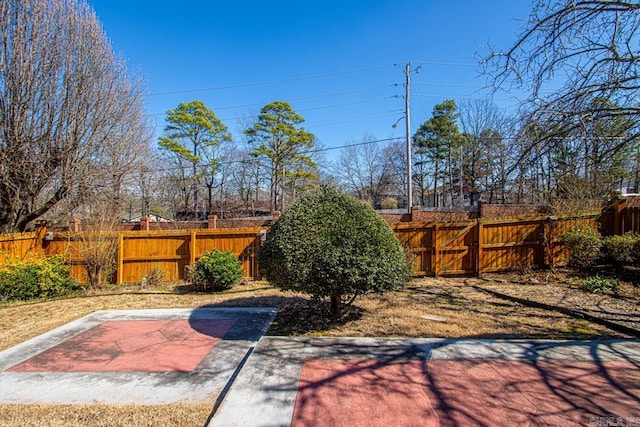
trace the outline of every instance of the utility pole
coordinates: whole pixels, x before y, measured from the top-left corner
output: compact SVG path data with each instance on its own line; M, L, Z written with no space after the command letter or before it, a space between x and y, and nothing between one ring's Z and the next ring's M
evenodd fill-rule
M463 179L464 181L463 160L463 150L462 143L459 148L459 159L460 163L459 178L459 205L460 207L464 206L464 196L463 194L464 190ZM470 202L471 204L471 199Z
M412 152L411 139L410 116L410 85L411 61L406 65L405 72L406 77L405 90L405 108L406 130L407 167L407 207L408 213L411 213L413 203L412 190Z
M197 167L197 160L198 162L197 152L198 144L194 143L193 155L195 160L193 162L193 178L194 200L194 221L199 221L198 204L198 190Z

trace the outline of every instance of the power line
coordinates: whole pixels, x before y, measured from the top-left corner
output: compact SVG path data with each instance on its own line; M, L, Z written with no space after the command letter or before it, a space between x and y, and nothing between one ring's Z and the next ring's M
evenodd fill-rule
M372 102L389 99L396 98L396 96L385 96L387 97L370 98L362 100L355 101L343 103L326 105L322 106L305 108L297 109L298 112L311 111L325 109L338 108L353 105ZM259 117L256 115L249 115L247 116L239 116L224 118L219 119L224 122L229 122L247 119L256 119ZM165 126L164 124L158 124L154 126L157 128Z
M358 143L347 144L339 146L327 147L322 148L305 152L310 154L313 153L329 151L346 148L354 147L358 146L369 145L382 142L390 142L395 140L399 140L402 138L388 138L384 139L380 139L371 141L365 141Z
M365 92L372 91L394 87L400 86L397 84L389 84L391 85L378 86L366 88L356 89L348 91L336 92L332 93L295 98L284 99L285 102L295 102L307 100L312 99L317 99L321 98L345 95ZM245 104L232 106L214 107L213 106L212 110L217 111L222 110L242 108L258 106L263 106L265 103L252 103L250 104ZM159 116L164 115L167 113L153 113L148 116Z
M428 83L412 82L412 85L419 86L445 87L451 87L472 88L477 88L481 89L486 87L487 86L477 85L469 85L459 84L437 83Z
M218 90L240 88L274 84L313 79L330 77L335 76L385 68L394 66L396 64L387 64L385 65L375 66L357 69L342 71L331 73L319 74L266 81L245 83L214 87L173 91L152 93L147 96L157 96L178 94L199 92L214 91Z
M388 96L384 97L372 98L362 100L343 103L323 106L306 108L300 109L297 111L309 111L323 109L335 108L352 105L377 101L387 99L396 98L396 96Z
M398 62L393 64L388 64L361 68L330 73L319 74L264 81L243 83L205 88L200 88L161 92L151 93L147 96L158 96L178 94L221 90L274 84L313 79L323 78L355 73L398 66ZM426 61L411 61L414 63L424 65L447 66L470 67L476 67L477 64L456 63L448 62Z
M327 94L315 95L303 97L286 99L285 102L295 102L307 100L314 99L352 94L384 89L392 87L397 87L399 84L391 84L389 85L379 86L367 88L357 89L347 91L331 93ZM252 104L247 104L238 106L222 107L218 107L214 110L230 109L263 105L263 103L256 103Z
M461 95L453 96L442 95L428 94L412 94L412 96L423 97L441 98L458 99L484 100L489 101L521 101L516 97L500 98L488 97L484 97L468 96L464 95L460 96Z
M320 120L320 121L305 122L308 126L314 128L329 125L341 124L355 122L375 118L387 117L391 115L399 116L405 112L402 110L387 110L389 111L377 113L365 115L352 116L348 117L342 117L335 119Z
M369 141L365 141L358 143L345 144L338 146L324 147L313 150L307 151L303 154L313 154L323 152L336 150L353 147L368 145L384 142L390 142L395 140L399 140L402 138L387 138ZM181 166L177 165L172 167L164 168L153 169L158 172L168 172L173 171L179 169L186 169L190 170L193 168L193 164ZM217 163L217 165L244 164L248 164L253 163L249 160L225 160Z
M444 62L424 61L409 61L414 64L427 65L449 66L470 67L476 67L479 65L477 64L456 63L448 62Z

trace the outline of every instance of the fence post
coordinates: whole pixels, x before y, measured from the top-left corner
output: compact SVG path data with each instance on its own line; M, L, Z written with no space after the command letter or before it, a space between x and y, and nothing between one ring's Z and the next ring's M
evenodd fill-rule
M124 252L124 237L121 231L118 235L118 244L116 278L116 285L120 285L123 284Z
M557 238L556 231L558 224L559 219L554 216L549 216L546 221L543 225L544 229L543 234L543 241L544 263L546 268L554 269L555 265L555 246Z
M483 225L482 221L478 218L476 227L477 229L477 249L476 270L477 276L481 276L482 272L483 258Z
M419 218L419 213L420 209L419 206L412 206L410 212L410 217L411 215L410 221L413 222L417 222Z
M43 254L44 252L45 241L44 241L47 228L47 220L36 221L35 228L35 239L32 245L33 251L39 256Z
M193 266L195 264L196 260L196 231L192 230L190 234L189 257L189 265Z
M625 209L626 205L626 199L621 200L616 200L613 205L614 212L613 225L613 235L620 235L624 233L624 221L621 221L621 212Z
M433 245L433 268L434 276L438 277L440 266L440 256L439 233L439 224L440 223L436 222L433 231L432 243Z

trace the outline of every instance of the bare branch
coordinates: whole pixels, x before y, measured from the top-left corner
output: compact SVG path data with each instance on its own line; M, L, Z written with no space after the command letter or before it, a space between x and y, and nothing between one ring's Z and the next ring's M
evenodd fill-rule
M122 176L131 164L131 154L141 151L135 147L148 145L149 129L143 114L142 86L139 81L131 80L124 62L115 56L91 8L83 0L7 0L0 4L0 131L0 231L23 230L29 222L44 215L63 200L80 200L91 187L87 182L104 179L106 169L112 176ZM114 149L126 155L115 158L107 154Z

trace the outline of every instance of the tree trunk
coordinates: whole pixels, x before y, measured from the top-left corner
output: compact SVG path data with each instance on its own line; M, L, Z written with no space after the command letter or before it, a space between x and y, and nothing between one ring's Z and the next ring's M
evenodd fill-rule
M335 317L336 317L340 314L341 308L341 296L339 295L332 295L331 298L331 314Z
M198 210L198 190L197 169L197 165L194 161L193 166L193 185L194 191L193 189L194 201L193 211L194 215L194 221L198 221L198 215L199 217ZM195 150L194 148L194 152L195 154Z
M437 156L435 161L434 176L434 182L433 203L433 207L438 207L437 190L438 186L437 188L438 182L437 183L438 169L438 161Z
M277 211L277 198L276 200L277 194L277 164L274 162L272 162L271 174L270 197L270 208L271 212Z

